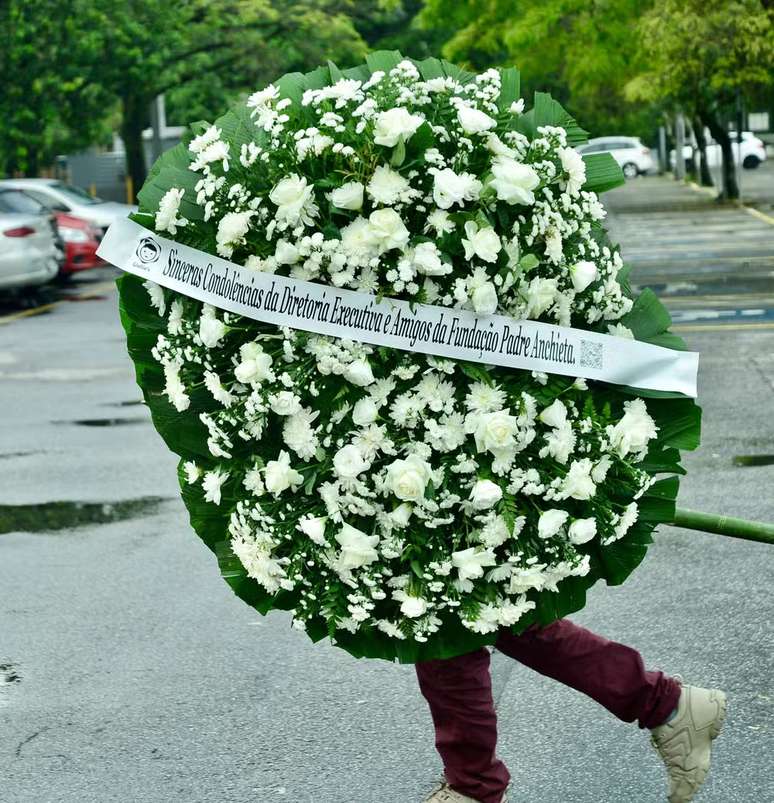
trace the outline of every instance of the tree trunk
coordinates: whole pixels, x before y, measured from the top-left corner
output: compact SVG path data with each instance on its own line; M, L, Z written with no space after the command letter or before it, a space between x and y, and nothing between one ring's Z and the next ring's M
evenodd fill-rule
M122 118L120 132L125 147L126 165L127 174L131 176L135 201L137 193L141 188L147 176L147 170L142 138L142 132L147 126L148 103L145 99L129 95L122 98Z
M693 122L694 133L696 138L698 149L700 155L699 180L700 185L709 187L714 186L707 159L707 144L704 129L704 123L697 117Z
M688 178L694 182L698 182L698 168L697 149L691 140L691 154L690 161L686 163L686 173ZM687 123L686 131L693 141L693 136L692 136L694 125L692 120L688 120Z
M712 136L721 147L722 161L722 188L718 199L725 200L738 200L740 195L736 175L733 151L730 134L714 113L704 112L700 118L709 129Z

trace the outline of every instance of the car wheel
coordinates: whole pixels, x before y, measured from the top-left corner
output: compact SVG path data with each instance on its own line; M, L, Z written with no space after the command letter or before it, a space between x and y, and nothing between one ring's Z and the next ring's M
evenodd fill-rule
M752 154L748 154L743 161L743 167L747 169L754 169L758 168L762 161L756 156Z
M622 168L623 173L626 179L632 179L638 177L639 171L637 165L634 163L629 162L624 164Z

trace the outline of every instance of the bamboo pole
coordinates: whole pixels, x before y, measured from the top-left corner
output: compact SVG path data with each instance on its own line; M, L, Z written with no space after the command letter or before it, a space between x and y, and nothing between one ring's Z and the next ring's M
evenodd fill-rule
M675 526L696 530L724 535L731 537L754 541L763 543L774 544L774 524L768 524L727 516L705 513L677 507L673 522Z

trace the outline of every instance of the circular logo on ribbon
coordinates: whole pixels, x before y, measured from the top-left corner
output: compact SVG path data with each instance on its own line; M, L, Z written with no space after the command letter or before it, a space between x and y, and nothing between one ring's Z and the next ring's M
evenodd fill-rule
M155 263L159 258L161 253L161 248L154 238L150 237L144 237L139 243L136 250L136 255L139 260L145 264Z

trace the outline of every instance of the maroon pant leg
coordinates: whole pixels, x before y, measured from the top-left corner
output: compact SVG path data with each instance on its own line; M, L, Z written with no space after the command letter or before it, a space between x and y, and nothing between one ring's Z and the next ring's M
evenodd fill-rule
M638 721L641 728L653 728L664 723L677 706L680 695L680 684L660 671L646 671L640 654L632 648L603 638L567 620L559 620L544 628L531 628L519 636L502 630L496 644L497 649L543 675L553 678L591 697L620 719L629 722Z
M437 749L442 759L447 782L456 790L483 803L499 803L510 779L507 768L496 756L497 724L492 695L489 668L489 653L485 648L455 658L422 662L415 665L420 688L429 705L435 728Z

